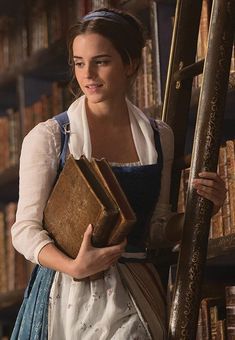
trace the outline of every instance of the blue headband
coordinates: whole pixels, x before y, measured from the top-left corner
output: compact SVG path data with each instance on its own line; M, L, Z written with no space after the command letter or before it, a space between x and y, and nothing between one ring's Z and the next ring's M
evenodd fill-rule
M103 19L107 19L114 22L124 25L128 25L131 26L131 24L120 15L116 13L112 12L104 11L100 11L98 12L94 12L90 13L83 17L82 21L86 21L95 19L99 19L99 18Z

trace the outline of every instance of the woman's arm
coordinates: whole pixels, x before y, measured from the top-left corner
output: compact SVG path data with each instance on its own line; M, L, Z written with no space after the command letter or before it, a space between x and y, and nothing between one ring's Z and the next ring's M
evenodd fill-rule
M31 262L38 263L38 254L42 247L54 241L49 236L46 230L43 229L42 224L44 208L53 186L56 178L58 165L58 159L60 151L60 133L56 122L52 120L47 121L39 124L29 132L29 133L24 139L22 146L20 160L19 183L19 198L16 216L16 220L11 229L13 246Z
M91 244L92 227L89 227L85 233L81 248L76 259L71 259L58 249L42 225L43 213L47 201L55 181L57 173L59 155L60 151L60 132L55 121L50 120L37 126L26 136L23 142L20 163L20 192L16 220L12 228L12 238L14 247L28 259L33 262L38 263L49 268L60 271L79 279L96 273L106 269L120 257L125 247L125 242L117 246L104 248L94 248Z
M89 225L84 235L83 241L80 249L76 259L72 259L67 256L63 253L53 244L48 244L42 248L39 254L39 260L40 264L44 266L67 274L75 278L80 279L84 278L108 269L112 264L116 263L118 259L124 251L126 244L126 240L118 245L102 248L96 248L92 246L91 241L92 231L92 227L93 226Z
M161 188L159 199L151 221L150 230L150 235L151 243L157 247L172 246L180 241L184 222L184 214L180 213L172 213L170 209L169 200L170 191L171 173L174 149L173 148L173 134L170 128L166 124L159 122L161 142L164 157L164 161L162 173ZM218 174L211 172L203 172L199 174L199 178L193 180L193 187L196 189L198 194L212 201L214 205L213 210L213 214L216 214L224 202L226 193L225 184Z

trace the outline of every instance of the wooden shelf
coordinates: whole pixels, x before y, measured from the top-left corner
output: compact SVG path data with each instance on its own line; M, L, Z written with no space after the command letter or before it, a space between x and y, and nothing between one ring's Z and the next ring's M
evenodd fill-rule
M65 81L69 79L69 71L67 49L65 40L61 40L56 42L48 48L43 49L39 50L20 64L19 66L16 66L4 72L0 73L0 89L7 89L12 90L15 86L18 76L22 74L28 76L36 77L51 80L56 80Z
M208 243L208 252L207 256L208 260L207 261L209 266L235 266L235 234L231 234L229 235L214 239L210 239Z
M18 198L18 186L19 176L18 178L19 170L19 166L17 165L18 166L13 166L7 169L0 173L0 189L1 187L0 194L0 201L3 202L8 202L12 200L17 200Z

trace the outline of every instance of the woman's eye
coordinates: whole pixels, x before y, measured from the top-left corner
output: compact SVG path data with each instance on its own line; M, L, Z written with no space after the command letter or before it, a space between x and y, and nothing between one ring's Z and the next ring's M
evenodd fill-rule
M96 63L98 65L107 65L109 62L109 60L97 60Z
M81 67L85 64L84 63L76 61L74 62L75 66L80 67Z

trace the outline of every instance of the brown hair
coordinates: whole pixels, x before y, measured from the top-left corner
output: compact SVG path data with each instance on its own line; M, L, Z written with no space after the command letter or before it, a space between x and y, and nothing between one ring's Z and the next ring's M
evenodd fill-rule
M145 33L142 25L138 19L131 14L120 10L114 9L101 8L92 12L91 12L70 28L67 41L69 53L69 63L72 69L72 74L71 87L73 94L78 87L78 85L75 77L73 55L73 43L75 38L79 35L87 33L97 33L108 39L113 45L120 55L124 64L132 64L135 60L136 68L134 73L131 78L134 79L140 67L142 59L142 50L145 45Z

